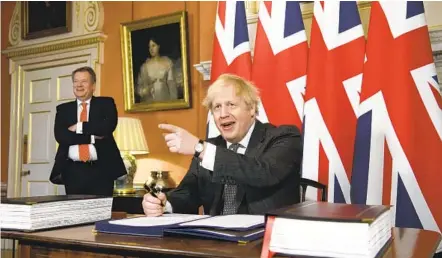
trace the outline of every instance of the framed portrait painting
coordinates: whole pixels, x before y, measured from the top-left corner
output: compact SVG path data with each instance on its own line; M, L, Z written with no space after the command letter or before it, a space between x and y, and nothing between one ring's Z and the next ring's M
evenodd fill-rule
M22 21L22 39L32 39L55 35L70 32L72 23L72 2L66 1L21 1Z
M187 27L186 12L180 12L122 24L120 27L122 47L123 71L125 110L129 112L152 111L178 109L191 108L190 98L187 44Z

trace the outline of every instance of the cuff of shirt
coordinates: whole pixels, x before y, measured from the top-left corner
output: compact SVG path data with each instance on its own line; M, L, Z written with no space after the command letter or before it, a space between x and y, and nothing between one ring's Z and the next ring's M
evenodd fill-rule
M83 132L83 122L79 122L77 123L76 132L78 134L82 134Z
M95 136L93 135L91 135L91 144L95 144Z
M167 200L164 210L165 213L173 213L173 209L170 202L168 201Z
M204 156L201 163L201 166L208 170L212 171L214 170L214 166L216 153L216 147L214 144L208 143L206 144L206 148L204 151Z

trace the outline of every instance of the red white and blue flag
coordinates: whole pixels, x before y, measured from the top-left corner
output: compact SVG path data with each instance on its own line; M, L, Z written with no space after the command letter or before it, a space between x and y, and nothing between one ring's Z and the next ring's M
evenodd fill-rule
M257 31L256 36L252 72L252 79L259 89L263 108L259 110L260 113L258 118L262 121L267 120L275 125L288 124L293 124L302 129L302 124L305 87L307 66L308 44L301 12L299 2L295 1L262 1L260 5Z
M353 160L354 142L356 130L357 114L365 53L365 38L356 2L320 1L314 3L314 15L312 25L304 113L304 146L302 170L302 176L322 183L328 186L328 202L350 203L350 182ZM318 196L317 189L307 189L306 198L316 200Z
M367 42L367 59L364 70L355 148L355 160L352 181L352 202L357 203L392 205L394 213L394 224L398 227L422 228L434 231L441 232L442 222L441 188L442 148L442 98L439 90L426 21L425 20L423 2L373 2L372 7ZM442 251L441 244L437 250Z
M215 81L221 74L226 73L235 74L249 80L251 76L251 69L252 65L247 23L244 1L218 1L217 13L215 21L215 31L211 71L211 82ZM209 110L206 136L209 138L219 136L219 130L217 129L210 111Z

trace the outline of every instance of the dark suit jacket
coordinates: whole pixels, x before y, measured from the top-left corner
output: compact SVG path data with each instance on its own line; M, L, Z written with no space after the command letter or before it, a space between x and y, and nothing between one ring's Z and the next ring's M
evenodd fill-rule
M78 122L77 111L77 100L70 102L58 105L55 121L54 131L56 140L59 144L53 169L50 178L51 183L63 184L62 179L69 161L68 154L69 150L69 146L80 144L91 144L91 135L100 136L104 136L104 139L95 139L95 146L98 158L97 163L99 171L102 175L103 179L113 180L125 174L126 170L119 151L113 136L113 132L117 125L118 119L117 110L113 99L109 97L92 97L90 105L88 122L83 122L83 134L77 134L68 130L68 127Z
M257 120L244 156L226 149L226 142L221 136L207 140L217 146L214 171L210 171L199 165L201 160L194 158L189 170L177 188L168 194L168 200L172 205L174 213L197 213L199 206L203 205L205 214L215 215L220 213L222 200L223 184L229 180L235 180L238 186L237 200L242 200L247 209L239 209L238 213L263 214L270 210L295 203L300 202L300 167L302 159L302 144L299 130L294 126L284 126L276 127L270 124L265 125Z

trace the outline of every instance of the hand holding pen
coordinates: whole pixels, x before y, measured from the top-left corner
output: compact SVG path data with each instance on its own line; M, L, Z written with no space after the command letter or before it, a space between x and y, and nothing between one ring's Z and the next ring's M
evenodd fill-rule
M158 199L159 199L158 196L161 192L162 194L162 186L157 185L153 185L149 186L146 181L146 184L145 182L144 187L148 192L149 193L154 197ZM164 207L164 203L162 201L160 205Z
M159 216L163 214L165 209L165 204L167 201L166 196L162 191L161 187L145 184L144 187L149 192L145 194L143 200L142 204L144 212L147 216Z

